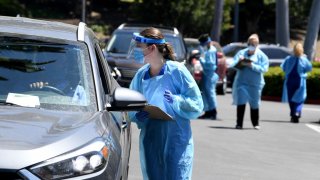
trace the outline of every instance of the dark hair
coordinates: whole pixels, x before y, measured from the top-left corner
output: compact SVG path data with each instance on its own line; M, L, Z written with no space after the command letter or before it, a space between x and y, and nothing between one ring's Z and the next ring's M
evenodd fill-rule
M203 45L207 42L210 37L208 34L204 34L200 35L198 39L201 45Z
M165 59L175 60L174 51L171 45L167 42L163 44L155 44L159 51ZM147 28L140 32L140 35L148 38L157 39L164 39L164 37L160 30L156 28L152 27L148 28ZM151 44L146 44L149 45L153 45Z

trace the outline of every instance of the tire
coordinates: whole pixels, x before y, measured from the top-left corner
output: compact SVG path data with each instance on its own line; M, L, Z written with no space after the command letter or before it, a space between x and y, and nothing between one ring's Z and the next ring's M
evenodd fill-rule
M227 84L226 77L225 77L222 84L220 84L216 87L216 91L218 95L225 95L227 92Z

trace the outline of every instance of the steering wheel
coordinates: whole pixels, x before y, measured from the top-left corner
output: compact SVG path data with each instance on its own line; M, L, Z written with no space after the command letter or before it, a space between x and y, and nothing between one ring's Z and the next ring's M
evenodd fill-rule
M63 96L67 95L61 90L57 88L52 86L47 85L45 86L44 86L40 89L50 91L57 93L61 95L65 95Z

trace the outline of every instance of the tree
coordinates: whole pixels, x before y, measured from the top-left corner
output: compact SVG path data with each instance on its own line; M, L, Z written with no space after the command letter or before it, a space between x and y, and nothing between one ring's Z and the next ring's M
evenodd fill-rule
M305 52L310 60L313 60L314 56L315 47L319 31L320 21L320 10L319 12L320 6L320 1L318 0L313 0L309 17L308 25L307 30L306 39L304 44L304 48Z

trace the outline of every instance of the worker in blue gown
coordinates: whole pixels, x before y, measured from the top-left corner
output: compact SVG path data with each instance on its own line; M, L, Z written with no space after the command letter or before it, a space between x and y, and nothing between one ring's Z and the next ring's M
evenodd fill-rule
M298 43L294 45L294 55L286 57L285 61L281 65L281 67L285 73L285 79L283 87L282 102L289 102L291 121L293 123L299 123L299 118L301 117L302 107L307 95L306 83L307 73L312 70L312 65L305 55L302 44Z
M217 110L216 89L216 85L219 77L216 71L218 65L217 56L217 50L213 44L212 45L213 42L209 36L208 34L202 34L199 38L200 45L202 50L202 54L200 58L200 62L203 68L203 73L200 87L201 89L204 102L204 109L205 113L201 116L199 118L207 119L211 119L213 120L217 119Z
M259 109L261 98L261 93L265 83L263 75L268 69L269 65L269 61L267 56L258 48L259 38L257 34L252 34L248 39L248 47L239 51L234 57L234 61L232 62L231 67L234 67L237 71L235 79L232 88L233 104L237 106L237 118L236 129L243 129L243 121L245 110L246 103L250 103L250 110L251 120L252 124L255 129L260 129L259 122Z
M133 54L135 61L141 63L147 63L139 69L135 75L130 85L130 88L139 91L145 96L149 104L157 106L172 117L173 120L149 119L149 113L143 110L129 113L130 119L135 122L140 130L140 138L139 143L141 168L144 180L170 180L191 179L192 171L194 148L193 140L190 123L190 119L196 119L203 110L203 103L200 91L194 79L183 63L173 61L174 55L173 48L165 40L163 35L159 29L150 27L145 29L139 33L134 33L129 53Z

